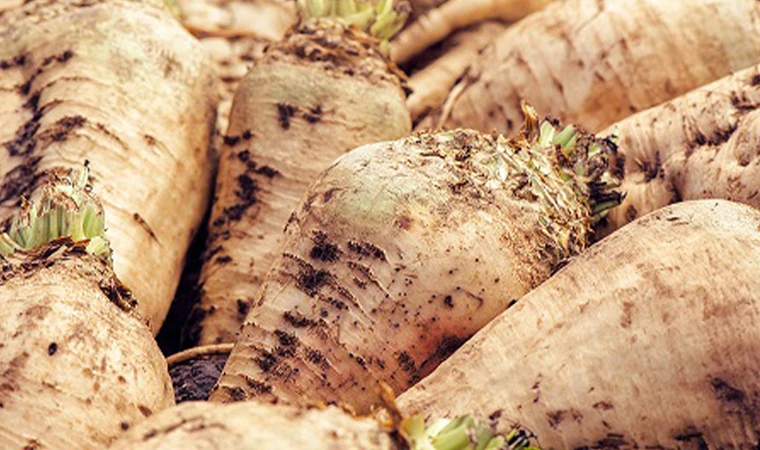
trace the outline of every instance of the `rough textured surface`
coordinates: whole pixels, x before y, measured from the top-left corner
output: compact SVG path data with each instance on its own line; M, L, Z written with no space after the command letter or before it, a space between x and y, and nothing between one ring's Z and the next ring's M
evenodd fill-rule
M531 14L542 9L554 0L450 0L429 11L410 24L393 40L390 51L391 56L395 61L406 63L413 57L422 53L431 46L441 41L457 30L489 20L499 20L507 22L516 22Z
M205 450L220 449L233 450L262 449L323 450L392 450L398 448L390 437L387 430L371 419L357 419L334 407L323 409L300 409L284 406L267 405L254 402L247 402L230 405L191 402L179 406L156 416L127 432L111 449L116 450L157 450L162 449Z
M190 401L203 401L207 400L212 389L218 380L221 374L228 357L226 354L212 354L201 356L172 365L169 370L175 394L175 402L180 403Z
M272 41L281 39L297 18L293 0L180 0L179 4L181 18L185 26L192 30L216 67L217 83L220 98L217 108L216 126L213 133L211 147L216 155L220 153L229 124L229 117L234 94L240 82L248 72L255 61L263 55L265 49ZM198 283L202 262L202 254L207 238L206 216L204 223L199 229L187 255L188 260L166 320L157 339L165 354L170 355L192 346L198 342L198 336L182 331L188 323L188 317L200 298L199 292L201 287ZM273 16L282 19L273 21Z
M220 100L217 106L217 114L215 132L212 140L213 150L220 155L223 144L223 139L228 130L230 113L235 92L240 82L248 72L255 61L263 55L265 48L272 42L256 37L248 36L228 38L213 36L199 39L205 51L214 62L217 70L218 82L218 88Z
M760 67L756 66L720 80L667 103L635 115L612 126L608 131L616 131L620 137L620 155L625 174L622 188L627 194L625 201L617 210L611 212L604 233L608 233L649 212L677 201L707 198L721 198L760 207L760 152L757 144L760 139Z
M442 123L447 128L466 127L488 132L495 130L509 134L520 126L520 100L525 99L541 112L549 114L569 123L579 123L592 131L597 131L631 114L658 104L760 61L760 3L755 0L704 0L682 1L642 0L571 0L556 3L516 24L499 37L470 69L455 94L449 116L443 118Z
M0 220L17 212L21 196L33 197L48 173L79 166L88 158L91 163L91 180L96 194L102 199L107 218L107 235L114 248L116 273L134 291L140 303L138 309L156 333L168 309L176 287L187 247L203 216L209 197L211 170L208 147L215 106L211 65L201 48L164 8L162 1L36 0L0 15L0 151Z
M415 123L424 118L429 123L435 123L450 90L461 78L468 68L477 58L480 51L493 41L506 29L507 25L497 21L485 21L462 30L449 36L433 51L426 51L420 59L435 57L426 66L411 74L409 82L409 87L412 92L406 102ZM419 129L427 129L432 128L424 123Z
M218 105L216 134L214 138L215 150L221 149L222 139L228 128L230 111L233 97L239 83L247 73L255 61L263 55L266 46L283 38L288 30L294 25L297 19L295 1L291 0L179 0L178 4L180 8L183 25L197 37L216 66L221 99Z
M381 380L400 393L423 377L481 327L532 288L546 280L568 254L568 247L582 247L583 233L570 233L564 247L556 238L584 220L561 222L583 206L583 199L574 199L551 215L543 208L556 200L542 201L521 176L499 178L492 166L504 141L469 130L448 133L420 134L392 142L360 147L341 158L313 183L286 227L286 240L249 315L212 400L232 401L250 398L299 403L317 401L344 403L363 413L379 403L376 381ZM538 184L548 191L550 183Z
M282 231L308 185L339 156L359 145L398 138L410 132L411 123L400 81L391 64L376 48L376 42L363 33L317 22L308 22L281 42L272 46L241 83L235 97L229 129L222 150L215 200L209 224L209 238L201 280L203 285L200 308L196 310L189 332L201 344L233 342L271 264L280 250L283 240Z
M59 241L27 255L18 253L0 268L0 373L0 449L103 449L125 429L174 404L172 388L165 361L145 324L131 313L125 292L109 267L102 261L84 253L84 248Z
M468 412L487 414L497 410L536 434L541 448L661 448L702 449L754 448L760 440L760 362L757 357L760 347L760 278L756 275L760 254L760 212L749 207L720 200L706 200L670 206L637 220L594 246L485 327L433 373L398 399L404 412L438 416Z

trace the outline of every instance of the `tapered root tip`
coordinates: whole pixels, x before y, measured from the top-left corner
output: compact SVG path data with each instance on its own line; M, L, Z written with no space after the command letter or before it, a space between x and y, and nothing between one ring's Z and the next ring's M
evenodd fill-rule
M103 208L98 198L92 194L91 187L88 183L90 169L86 163L83 168L78 170L71 170L67 176L53 176L43 188L40 198L33 202L24 201L20 212L12 218L9 226L0 236L0 255L4 258L17 251L29 251L61 238L69 238L75 242L85 242L87 252L104 259L111 265L112 257L110 245L105 236L105 220Z

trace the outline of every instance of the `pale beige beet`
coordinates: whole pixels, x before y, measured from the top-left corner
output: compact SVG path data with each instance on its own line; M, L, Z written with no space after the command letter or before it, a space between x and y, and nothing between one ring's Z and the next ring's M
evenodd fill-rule
M0 378L0 449L100 449L111 443L120 432L155 412L173 405L174 397L166 363L146 323L134 311L136 303L129 289L118 280L111 267L112 251L105 236L103 208L87 183L87 168L82 172L62 178L54 178L42 188L40 198L25 204L0 235L0 259L2 263L0 282Z
M159 414L132 429L110 448L114 450L124 449L137 450L182 449L190 450L215 449L237 450L252 449L327 450L430 450L434 449L471 450L477 448L523 450L532 443L532 437L524 431L493 417L486 420L479 420L471 416L440 420L428 424L420 417L402 417L394 407L391 414L377 420L367 417L357 417L335 406L299 408L291 406L266 404L258 402L243 402L232 405L222 405L210 403L189 402Z
M388 430L381 427L373 419L357 419L337 408L333 407L324 410L316 409L309 410L286 406L269 405L256 402L243 402L232 405L223 405L201 402L189 402L163 412L129 431L109 449L114 450L158 450L162 449L205 450L218 449L235 450L254 449L331 450L335 449L394 450L398 448L390 437Z
M710 198L720 198L760 207L760 174L757 143L760 139L760 66L754 66L668 102L625 119L608 128L608 132L618 133L620 140L620 157L624 171L623 190L628 194L621 207L611 212L602 233L606 234L645 214L677 201Z
M84 2L76 0L34 0L0 15L0 142L4 151L0 155L0 218L4 219L18 211L20 196L34 197L44 179L91 160L94 191L102 198L108 219L108 233L115 250L115 271L134 291L140 303L138 309L156 333L164 318L176 289L187 247L201 220L209 200L211 169L208 148L215 107L212 65L195 39L189 35L166 9L162 0L101 0Z
M217 108L216 128L213 139L213 147L216 152L221 148L223 136L227 131L232 100L236 89L255 61L263 55L265 47L283 38L285 34L295 23L297 19L294 1L287 0L177 0L181 23L196 36L215 65L220 99Z
M338 402L365 414L378 404L378 381L386 383L396 392L402 392L430 372L465 340L520 297L543 282L567 258L583 250L599 205L617 201L613 176L607 170L609 143L586 135L563 134L563 140L552 142L555 128L544 122L539 137L537 117L529 115L525 136L511 140L467 130L416 134L400 140L359 147L339 159L311 185L286 227L286 239L245 322L241 333L211 400L228 402L250 398L300 404L312 401Z
M489 324L430 375L399 398L405 412L437 416L472 410L487 414L497 410L538 435L540 448L753 448L760 438L759 408L760 286L757 270L760 259L760 212L747 206L720 200L701 200L667 207L637 220L598 243Z
M201 344L234 342L241 325L283 243L283 229L309 184L338 157L360 145L399 138L411 132L411 119L405 104L405 96L399 75L379 51L377 42L363 32L324 22L306 22L280 42L272 45L241 82L234 99L229 126L222 151L214 203L209 222L209 238L201 278L203 289L191 332Z
M486 132L497 131L510 134L520 125L520 100L527 100L538 109L567 122L579 124L594 132L636 112L656 105L727 75L760 62L760 3L753 0L694 0L690 1L634 0L570 0L554 3L511 27L486 49L451 94L450 115L442 117L438 124L447 128L468 127Z
M121 300L120 285L110 268L101 260L65 245L57 244L29 255L17 255L4 268L3 280L0 284L0 372L0 449L98 449L106 447L126 428L174 404L173 392L165 361L149 330L140 318L114 304ZM53 251L53 256L40 256Z

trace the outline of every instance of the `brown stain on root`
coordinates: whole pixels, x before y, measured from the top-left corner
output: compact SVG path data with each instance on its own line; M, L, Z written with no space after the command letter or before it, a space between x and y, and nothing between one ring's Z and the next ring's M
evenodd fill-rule
M18 380L22 375L24 368L27 363L30 356L28 352L22 352L22 353L14 357L8 364L6 369L0 373L0 403L2 403L4 397L3 392L15 392L19 387Z
M385 252L381 249L375 245L371 243L362 241L356 241L352 240L347 243L347 249L361 256L370 257L387 263L387 258Z
M677 442L686 443L692 443L691 448L695 448L698 450L709 450L710 448L703 436L703 433L696 431L688 431L677 435L673 437Z
M74 116L69 116L59 119L52 127L41 134L37 139L49 139L56 142L61 142L66 140L73 131L82 127L87 123L87 119L79 114Z
M101 290L111 302L124 311L131 314L136 308L138 304L131 291L123 284L118 279L113 278L111 279L105 279L100 282L99 286Z
M144 405L138 405L137 407L140 412L144 417L148 417L152 415L153 413L151 409Z
M23 448L23 450L38 450L42 448L43 448L41 442L35 439L30 439L27 443Z
M341 252L338 246L328 240L328 236L323 232L319 231L315 231L312 237L313 246L310 252L310 258L324 262L336 262L340 257Z
M227 135L223 136L223 143L226 145L231 147L237 145L241 140L245 141L249 141L256 135L250 130L246 130L239 135Z
M95 123L95 127L102 133L107 136L115 142L126 151L130 150L127 145L117 134L112 131L104 124L99 122Z
M325 360L324 356L319 350L313 349L312 350L311 348L307 350L306 355L306 360L314 364L320 364L324 362Z
M738 388L722 378L712 376L709 380L709 386L715 396L716 400L720 402L723 410L727 415L736 416L744 422L750 425L755 436L760 436L760 417L758 417L758 411L760 411L760 395L757 393L748 393Z
M237 302L237 314L238 320L242 323L248 315L251 307L251 302L247 300L241 299L237 299L236 304Z
M220 255L213 261L218 265L226 265L232 262L232 257L231 257L227 255Z
M224 386L220 388L227 392L230 399L235 402L245 401L248 397L244 389L240 387L232 387ZM148 437L146 434L146 441Z
M302 112L302 117L310 124L314 124L320 121L322 118L323 111L321 106L319 105L310 108L306 111Z
M638 212L634 205L629 205L626 210L625 215L626 220L627 222L631 222L637 218L638 216Z
M145 134L143 136L144 141L150 146L156 146L158 143L157 139L151 135Z
M420 376L425 376L428 374L443 361L445 360L460 348L468 339L450 335L444 335L439 341L431 355L421 364L418 372Z
M27 197L46 176L47 172L37 170L42 157L40 155L25 159L23 163L15 167L4 175L0 191L0 203L5 203L10 200L14 201L17 207L21 204L21 197Z
M634 304L630 302L623 302L623 312L620 321L620 326L623 328L629 328L632 323L632 316L633 312Z
M410 217L406 216L400 216L396 219L396 223L398 227L405 230L409 230L410 229L413 222L413 221Z
M283 314L283 318L291 325L295 328L300 328L313 327L319 323L306 317L300 313L296 311L287 311Z
M297 111L297 106L291 104L283 103L278 103L277 106L278 120L280 125L283 130L288 130L291 126L291 118L294 117Z
M3 60L0 60L0 70L7 70L14 67L24 67L28 60L28 54L22 54L14 57Z
M288 130L291 126L292 118L299 117L311 124L315 124L322 120L323 111L320 105L304 108L288 103L277 103L277 108L278 122L283 130Z
M317 270L312 267L308 267L301 271L296 279L298 288L311 297L315 296L320 288L328 283L332 275L328 271L322 270Z
M154 241L159 242L157 236L149 225L145 220L139 213L135 212L133 215L133 219L145 230Z
M654 157L653 161L637 161L640 169L644 174L645 182L649 182L659 177L661 178L664 177L664 173L662 167L661 155L659 151L656 151Z
M248 173L243 173L236 178L238 188L234 191L239 201L234 205L224 208L220 216L214 220L213 226L220 227L235 221L239 221L249 208L257 203L256 194L260 189L256 181L250 177Z
M273 389L272 385L262 382L258 381L245 374L241 374L248 387L254 394L259 396L271 393Z
M257 193L260 191L259 182L253 177L258 175L267 179L271 179L280 176L280 172L274 168L267 165L259 165L253 160L249 149L245 149L236 153L237 160L245 164L245 172L239 175L236 180L237 186L235 193L237 200L235 204L224 208L222 212L213 222L213 227L222 227L241 220L248 210L258 202ZM215 232L210 235L209 242L209 246L220 237L224 237L224 232ZM241 136L226 136L225 141L234 145L241 140Z
M614 409L614 405L610 402L606 401L602 401L595 403L593 406L594 409L605 411L609 410Z
M280 347L274 353L264 349L258 349L258 356L254 358L254 362L258 365L261 371L274 377L280 378L287 382L291 381L296 376L298 372L283 359L293 356L293 352L285 350L285 351Z
M294 279L296 287L310 297L315 298L323 286L334 284L335 277L328 271L316 268L311 264L297 256L289 253L283 253L283 257L293 262L297 265L297 269L289 275ZM341 290L340 286L334 286L339 293L348 294L345 290Z
M579 411L573 408L565 410L559 410L551 411L546 414L547 420L551 428L556 430L560 424L564 421L569 419L579 423L583 420L583 414Z
M398 355L396 359L399 367L410 376L411 383L413 384L420 379L419 371L415 362L413 358L405 351L401 351Z
M35 112L31 119L22 125L16 132L14 139L3 144L11 157L29 155L35 150L37 143L33 138L39 129L40 127L39 121L43 115L39 112Z
M742 391L732 386L725 381L719 378L712 378L710 381L710 385L717 399L722 403L728 405L739 404L743 402L745 398L745 393Z
M165 78L169 78L175 73L177 69L181 69L182 65L176 58L171 55L167 54L163 54L163 73Z
M51 55L43 59L41 63L36 70L23 84L18 87L19 92L24 96L29 95L32 85L36 78L46 71L49 68L55 64L63 64L70 60L76 54L71 50L66 50L61 53L55 55ZM24 61L24 66L29 58L23 55Z

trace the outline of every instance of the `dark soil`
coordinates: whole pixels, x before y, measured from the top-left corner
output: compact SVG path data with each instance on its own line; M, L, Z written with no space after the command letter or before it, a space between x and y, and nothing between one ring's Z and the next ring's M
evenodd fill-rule
M203 254L208 236L207 226L209 213L207 212L202 221L202 226L194 238L187 255L185 267L172 304L162 327L156 338L160 348L165 356L171 355L195 346L199 341L201 329L199 321L194 319L193 312L199 310L194 308L199 303L200 291L199 280L203 262Z
M228 357L228 354L214 354L199 356L190 360L184 361L173 366L169 370L175 393L175 399L177 403L189 401L204 401L208 400L209 394L219 378L221 374Z

